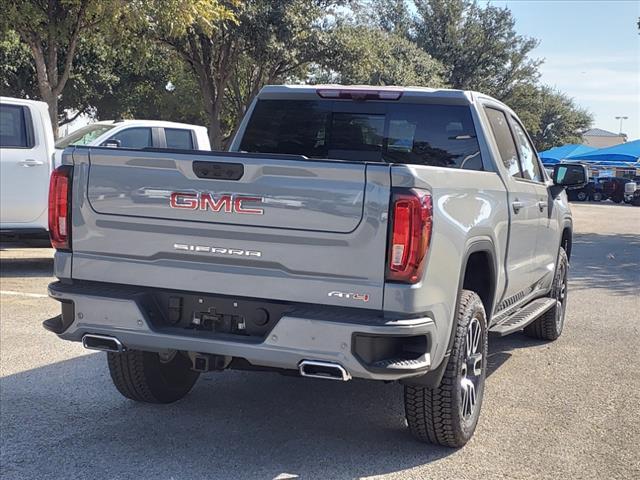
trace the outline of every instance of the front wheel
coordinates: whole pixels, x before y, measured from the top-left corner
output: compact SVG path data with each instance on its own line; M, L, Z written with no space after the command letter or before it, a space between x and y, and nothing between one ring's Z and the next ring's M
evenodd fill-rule
M556 299L556 305L524 329L524 333L531 337L544 340L556 340L561 334L563 329L566 309L567 295L568 259L565 250L561 246L558 256L558 263L550 295L550 297Z
M584 191L579 191L576 196L578 201L586 201L587 199L587 193Z
M487 361L487 324L485 311L481 300L475 292L463 290L460 297L454 343L443 378L439 386L434 388L406 385L404 389L405 415L411 433L420 441L451 447L460 447L467 443L474 433L478 420L483 398Z
M164 363L156 353L133 350L128 350L121 353L107 353L107 357L109 369L113 383L122 395L133 400L148 403L171 403L183 398L192 388L200 374L190 369L191 363L189 359L178 351Z

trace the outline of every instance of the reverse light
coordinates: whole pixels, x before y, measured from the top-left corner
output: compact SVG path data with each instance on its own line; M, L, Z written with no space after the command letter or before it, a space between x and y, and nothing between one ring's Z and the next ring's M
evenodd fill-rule
M316 92L321 98L346 99L357 100L397 100L401 97L403 92L400 90L369 90L349 88L345 89L329 88L317 89Z
M49 233L52 246L57 249L70 249L71 233L70 202L72 167L67 165L59 167L53 171L50 179L50 183L48 205L48 215Z
M432 229L432 199L429 192L414 189L396 191L393 195L391 213L392 214L386 279L390 281L414 284L421 279L422 273L430 242Z

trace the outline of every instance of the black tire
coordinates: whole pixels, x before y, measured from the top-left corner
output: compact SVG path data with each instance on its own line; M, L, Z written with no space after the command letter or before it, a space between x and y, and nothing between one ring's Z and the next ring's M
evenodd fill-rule
M623 197L617 196L613 196L615 197L611 197L611 199L614 203L619 204L623 202Z
M594 192L592 196L592 200L596 202L599 202L603 200L603 196L601 193L597 192Z
M584 191L579 191L576 195L577 200L580 201L586 201L588 197L587 193Z
M561 334L563 329L565 317L567 296L568 259L565 250L561 246L558 256L558 263L551 291L549 296L556 299L557 304L524 329L524 333L529 336L534 338L553 341L557 339Z
M640 196L634 196L631 202L632 205L635 206L640 206Z
M108 353L107 357L109 369L113 383L123 396L136 401L150 403L171 403L183 398L192 388L199 377L199 373L191 370L191 363L189 359L178 352L169 362L162 363L157 353L134 350L128 350L121 353Z
M486 315L482 302L475 292L463 290L460 296L454 342L450 357L442 380L439 386L434 388L406 385L404 390L405 415L410 430L414 437L421 441L449 447L460 447L466 444L473 434L477 424L482 403L486 374L488 341ZM467 350L468 334L471 330L471 326L478 327L478 347L476 351L481 357L470 358ZM465 380L469 380L474 385L475 403L470 410L465 409L470 405L464 402ZM467 375L470 371L475 372L479 364L480 373ZM468 336L476 338L473 332Z

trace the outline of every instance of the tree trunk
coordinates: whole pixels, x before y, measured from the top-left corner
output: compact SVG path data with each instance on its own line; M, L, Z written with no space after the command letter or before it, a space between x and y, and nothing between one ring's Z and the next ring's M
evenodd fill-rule
M44 99L48 105L49 115L53 131L54 139L58 139L59 134L58 111L58 100L57 96L52 94L51 96Z
M209 131L208 130L212 150L218 151L223 149L222 140L222 133L221 124L219 116L219 112L214 108L211 114L210 113Z

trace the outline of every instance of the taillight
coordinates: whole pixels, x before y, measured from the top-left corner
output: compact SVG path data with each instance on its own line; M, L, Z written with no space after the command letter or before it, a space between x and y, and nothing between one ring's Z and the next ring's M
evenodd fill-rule
M398 191L393 194L391 208L391 227L389 245L387 272L386 280L414 284L421 279L423 269L430 241L432 228L432 199L429 192L414 189Z
M52 246L57 249L69 249L71 241L71 207L70 203L72 166L61 166L53 171L50 180L48 207L49 233Z
M381 90L349 88L322 88L315 91L322 98L344 99L359 100L398 100L402 95L402 90Z

